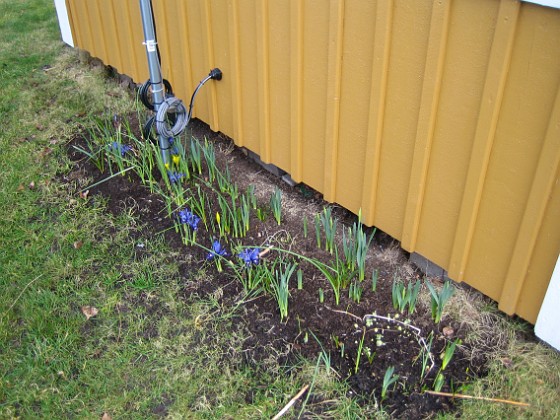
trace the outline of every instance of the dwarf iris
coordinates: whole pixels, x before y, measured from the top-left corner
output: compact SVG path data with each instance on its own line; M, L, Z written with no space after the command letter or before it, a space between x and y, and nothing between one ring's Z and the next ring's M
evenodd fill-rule
M240 253L238 255L245 263L247 267L251 266L252 264L257 265L259 262L259 255L260 251L259 248L254 248L252 249L245 249Z
M182 178L186 175L184 173L180 172L171 171L167 171L168 177L170 182L173 183L179 183L181 178Z
M209 252L206 258L208 260L212 259L216 256L222 256L224 257L228 255L226 249L222 246L218 240L214 240L212 245L212 249L210 253Z
M195 232L198 228L198 223L199 223L201 219L196 215L188 209L180 210L178 214L180 223L189 225Z
M119 143L115 141L110 144L109 147L110 150L118 152L124 157L126 153L130 152L132 149L132 147L128 145L122 144Z

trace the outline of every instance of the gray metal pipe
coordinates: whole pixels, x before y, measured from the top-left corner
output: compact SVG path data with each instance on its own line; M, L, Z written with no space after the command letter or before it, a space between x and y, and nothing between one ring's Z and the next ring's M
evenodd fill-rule
M139 0L145 41L144 42L146 49L154 105L154 109L157 115L158 109L165 99L165 95L160 63L158 54L156 37L153 18L153 14L151 0ZM168 138L158 133L158 141L164 165L170 164L170 146Z

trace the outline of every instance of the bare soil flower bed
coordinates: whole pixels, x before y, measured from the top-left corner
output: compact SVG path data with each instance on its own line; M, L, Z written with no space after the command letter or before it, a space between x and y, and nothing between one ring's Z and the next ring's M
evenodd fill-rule
M132 208L144 226L136 239L163 234L169 246L182 255L180 270L184 285L178 299L214 299L225 307L232 307L242 301L235 314L243 339L242 349L230 356L255 368L287 372L290 366L297 368L299 357L314 360L321 355L329 360L334 376L349 384L349 393L362 404L379 405L396 418L423 418L456 409L453 399L426 393L436 387L438 372L443 376L439 389L446 392L461 392L471 379L485 374L485 360L472 351L467 323L451 318L446 312L438 324L434 323L429 302L420 301L412 314L396 310L393 304L393 283L397 278L405 284L424 281L424 276L410 265L406 254L392 238L380 231L376 231L366 259L366 277L359 302L350 298L347 290L341 290L340 302L336 304L331 285L309 260L300 260L298 267L302 273L302 289L293 279L290 285L288 316L282 321L276 299L264 293L247 296L243 286L225 266L221 273L207 257L216 235L200 224L195 239L201 246L187 246L174 228L177 221L169 216L161 196L151 193L135 173L130 172L93 186L81 195L92 204L99 199L106 200L108 210L116 214ZM233 183L242 191L253 184L258 201L269 212L264 220L251 213L249 233L238 240L243 246L258 247L261 253L260 264L266 264L278 256L277 247L325 263L331 263L334 255L318 247L312 220L327 205L318 193L304 185L289 186L247 157L243 150L232 145L231 140L211 131L204 123L194 119L189 126L193 136L201 140L205 138L215 146L217 167L223 172L228 165ZM63 179L76 191L103 180L108 174L101 174L94 164L72 146L84 147L88 134L82 133L67 147L73 168ZM340 245L342 226L350 227L358 221L356 216L335 205L332 210L340 225L336 240ZM268 209L269 198L276 188L282 190L282 220L280 226ZM330 402L312 391L307 403L327 410ZM451 362L442 370L443 354L453 343L457 343ZM150 305L148 312L164 317L165 309ZM230 259L238 265L239 257L225 244ZM220 210L216 203L209 203L211 217ZM134 248L140 258L145 251L140 244ZM202 181L199 185L211 196L212 191ZM377 273L375 292L371 278L373 271ZM431 279L432 284L441 285L443 279ZM374 228L363 228L367 234L374 234ZM304 235L304 218L310 222ZM247 393L246 402L251 405L252 395ZM384 380L394 379L390 385L384 387ZM394 374L385 376L391 367ZM200 277L201 268L207 274ZM263 253L269 246L274 249Z

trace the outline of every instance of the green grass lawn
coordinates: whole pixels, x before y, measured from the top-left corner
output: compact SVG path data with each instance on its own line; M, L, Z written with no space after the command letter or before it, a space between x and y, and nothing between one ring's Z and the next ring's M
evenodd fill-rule
M383 418L388 416L373 406L361 407L346 395L347 389L320 360L303 361L294 369L267 371L239 363L243 330L236 325L233 308L223 308L211 299L178 299L182 280L177 269L181 256L173 254L161 239L144 237L137 218L129 212L113 217L101 199L93 202L83 199L59 179L71 168L63 148L76 132L92 125L92 116L108 117L133 111L135 100L99 67L91 66L84 55L61 44L52 1L36 0L0 0L0 77L2 84L0 107L0 325L0 418L101 418L105 412L113 418L148 418L166 416L181 418L271 418L306 384L313 384L313 393L330 402L328 410L318 409L325 418ZM462 414L464 418L560 418L560 357L546 346L519 338L517 330L527 328L500 315L492 307L480 313L482 305L468 304L457 299L456 308L473 310L481 328L495 328L496 338L504 343L496 353L489 343L490 362L490 375L469 387L470 394L529 402L531 407L522 409L498 403L468 400L463 403ZM89 319L83 314L86 306L97 308L97 315ZM140 259L134 251L139 242L146 250ZM473 317L472 312L457 315Z

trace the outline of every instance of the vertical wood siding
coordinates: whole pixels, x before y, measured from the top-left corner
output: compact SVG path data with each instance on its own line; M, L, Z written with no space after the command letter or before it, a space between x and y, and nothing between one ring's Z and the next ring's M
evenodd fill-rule
M449 271L450 278L466 282L499 302L501 310L535 321L560 249L560 10L512 0L153 0L164 77L170 80L177 95L186 102L199 81L215 66L225 73L222 81L205 86L198 98L194 115L252 151L324 194L325 200L336 202L357 213L361 209L366 224L375 225L401 241L404 249L417 252ZM67 0L75 44L140 83L149 78L138 2L127 0Z

